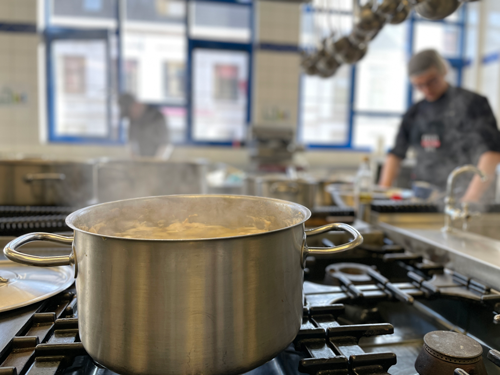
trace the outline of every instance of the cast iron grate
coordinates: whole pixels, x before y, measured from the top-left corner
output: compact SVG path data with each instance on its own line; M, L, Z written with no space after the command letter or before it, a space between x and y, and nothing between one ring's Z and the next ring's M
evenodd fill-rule
M92 373L112 374L107 370L98 368L91 360L80 341L78 330L77 299L73 289L44 302L38 310L0 352L0 375L47 375L64 374L81 375L89 373L88 368L92 368ZM299 371L310 375L329 374L351 374L378 375L387 374L388 369L397 362L394 353L365 353L358 345L360 338L394 333L391 324L341 325L337 322L337 317L344 312L344 305L336 305L304 308L303 324L294 342L295 348L304 357L299 364Z
M10 217L35 216L58 215L67 215L76 210L72 207L58 206L0 206L0 218Z
M371 324L341 325L337 322L337 318L344 313L344 304L305 308L302 326L294 342L296 349L305 352L308 357L300 361L299 370L310 375L331 374L346 375L350 374L361 375L387 375L390 367L397 363L396 354L390 352L370 353L365 353L359 345L359 340L363 337L392 334L395 330L391 324Z
M0 236L19 236L27 233L40 231L47 232L53 232L72 231L65 223L66 215L41 215L39 216L7 217L0 218Z
M430 203L410 203L402 201L388 201L384 200L382 201L374 201L371 205L371 210L375 212L382 213L436 213L442 211L438 205Z

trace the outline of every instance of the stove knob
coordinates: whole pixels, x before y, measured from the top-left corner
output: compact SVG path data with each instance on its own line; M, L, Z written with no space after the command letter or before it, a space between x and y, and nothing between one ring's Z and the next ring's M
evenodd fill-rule
M496 314L493 320L494 323L496 324L500 324L500 314L497 315Z
M458 368L454 370L454 375L469 375L469 373L462 369Z

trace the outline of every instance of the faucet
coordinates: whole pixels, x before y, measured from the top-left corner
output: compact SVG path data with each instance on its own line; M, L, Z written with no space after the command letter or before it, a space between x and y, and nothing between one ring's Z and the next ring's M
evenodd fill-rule
M473 165L464 165L466 166L458 167L452 171L448 177L447 182L444 215L445 213L445 225L442 231L451 232L451 226L454 220L463 219L463 229L466 230L468 221L470 219L471 215L469 211L469 207L467 202L462 203L462 209L455 208L456 200L453 194L455 179L461 174L469 172L473 172L479 175L482 181L486 181L487 177L483 172Z

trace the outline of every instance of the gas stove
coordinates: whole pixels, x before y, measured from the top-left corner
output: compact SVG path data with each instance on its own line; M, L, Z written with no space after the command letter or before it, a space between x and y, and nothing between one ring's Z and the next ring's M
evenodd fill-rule
M388 240L381 231L364 230L365 243L356 250L335 255L310 257L306 260L303 319L301 328L293 343L275 358L264 365L249 372L245 375L291 375L310 374L416 375L415 364L424 346L424 336L430 332L445 331L465 334L482 348L482 359L489 375L500 374L500 353L494 350L500 348L500 325L495 324L500 307L500 292L453 272L414 254ZM110 375L114 373L94 363L80 342L78 330L78 297L73 286L66 291L40 303L0 314L0 375L10 374L49 375L55 374L80 375L90 374ZM332 232L311 238L310 247L345 242L347 234L339 232ZM455 358L451 362L459 367L466 359ZM459 370L456 374L466 375L467 371Z
M32 232L40 231L54 233L52 232L70 231L69 227L65 224L65 220L68 215L77 209L71 207L57 206L0 206L0 236L17 236Z

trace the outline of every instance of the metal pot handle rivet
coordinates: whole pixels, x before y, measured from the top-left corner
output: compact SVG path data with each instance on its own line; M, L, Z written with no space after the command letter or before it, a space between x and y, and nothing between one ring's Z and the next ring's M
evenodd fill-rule
M19 263L33 266L46 267L57 266L74 265L75 263L73 252L69 255L61 256L48 256L44 257L27 254L17 251L17 249L31 242L38 241L48 241L68 245L72 245L73 241L73 237L69 237L48 233L42 233L32 233L23 235L11 241L5 246L4 251L5 256L12 261Z
M340 245L336 246L322 247L309 247L305 246L304 251L304 258L308 255L316 255L329 254L341 252L353 249L363 243L363 238L361 234L353 227L347 224L343 223L333 223L312 229L310 229L305 231L306 236L312 236L320 234L326 232L336 230L345 231L349 233L353 236L353 240L347 243Z

